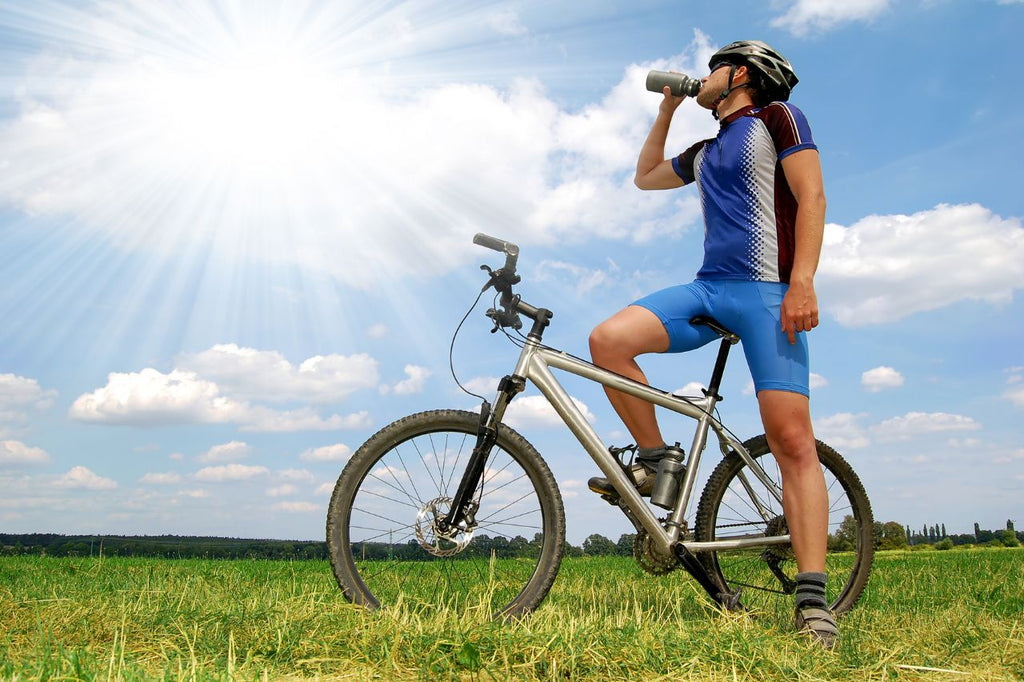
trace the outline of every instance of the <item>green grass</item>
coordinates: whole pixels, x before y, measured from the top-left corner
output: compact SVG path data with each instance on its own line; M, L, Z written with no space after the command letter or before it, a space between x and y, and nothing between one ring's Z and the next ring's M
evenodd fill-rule
M0 559L0 677L4 679L488 679L713 680L723 679L814 680L935 680L1020 679L1024 673L1024 549L878 554L871 582L860 604L841 621L842 642L834 653L822 652L780 624L716 612L689 577L680 572L661 578L648 577L628 558L567 559L548 599L532 617L518 622L498 623L450 612L427 614L400 607L373 614L346 603L325 562L284 562L8 557Z

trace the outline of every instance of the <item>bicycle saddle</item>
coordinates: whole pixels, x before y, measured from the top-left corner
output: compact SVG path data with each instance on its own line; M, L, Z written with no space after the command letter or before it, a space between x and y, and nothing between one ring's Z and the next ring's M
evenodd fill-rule
M690 324L697 326L702 325L707 326L712 329L722 337L727 339L734 344L739 341L739 336L725 327L715 319L713 317L700 315L702 316L696 316L690 319Z

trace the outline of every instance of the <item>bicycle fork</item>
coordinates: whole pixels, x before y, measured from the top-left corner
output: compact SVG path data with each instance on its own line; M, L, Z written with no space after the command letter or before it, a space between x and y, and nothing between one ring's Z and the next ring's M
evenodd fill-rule
M438 530L442 533L448 533L468 530L475 525L475 514L479 505L474 497L480 489L487 462L497 439L497 429L511 400L525 389L525 380L516 376L505 376L500 382L494 408L486 399L482 403L477 432L477 440L458 488L447 515L438 521Z

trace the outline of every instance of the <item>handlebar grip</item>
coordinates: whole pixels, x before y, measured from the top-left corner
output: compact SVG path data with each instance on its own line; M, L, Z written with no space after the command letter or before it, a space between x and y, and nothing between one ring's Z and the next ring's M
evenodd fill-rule
M485 247L505 254L512 257L518 256L519 251L519 247L515 244L481 233L477 233L473 239L474 244L480 245Z
M519 247L510 242L486 235L482 232L478 232L473 237L473 243L491 250L505 254L505 268L512 272L515 272L515 263L519 256Z

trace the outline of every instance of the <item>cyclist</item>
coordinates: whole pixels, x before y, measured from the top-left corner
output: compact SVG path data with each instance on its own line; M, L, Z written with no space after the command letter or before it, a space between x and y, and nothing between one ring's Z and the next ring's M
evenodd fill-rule
M803 113L787 101L798 80L788 60L760 40L730 43L713 55L696 101L721 122L718 137L698 142L676 157L665 158L666 137L675 111L685 98L674 97L666 86L655 122L639 154L635 183L642 190L674 189L696 181L702 203L705 225L704 260L694 282L661 290L635 302L596 327L589 338L595 364L645 383L646 379L635 358L644 353L689 351L719 338L710 327L691 325L689 320L698 315L712 316L740 337L754 383L765 432L783 477L783 506L797 561L796 626L830 648L839 634L825 597L825 563L828 495L816 452L809 408L809 366L806 333L818 325L818 310L813 281L821 248L826 203L818 153ZM638 444L638 456L631 473L641 494L650 495L658 462L666 447L651 403L606 388L610 402ZM590 480L591 489L606 496L616 494L606 478Z

